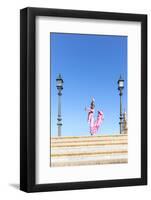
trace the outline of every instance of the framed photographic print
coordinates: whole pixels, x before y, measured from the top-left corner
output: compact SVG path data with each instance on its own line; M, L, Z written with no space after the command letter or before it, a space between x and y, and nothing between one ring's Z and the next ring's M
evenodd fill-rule
M142 14L132 14L86 11L39 8L26 8L21 10L20 15L20 189L27 192L32 192L64 190L127 186L147 184L147 16Z

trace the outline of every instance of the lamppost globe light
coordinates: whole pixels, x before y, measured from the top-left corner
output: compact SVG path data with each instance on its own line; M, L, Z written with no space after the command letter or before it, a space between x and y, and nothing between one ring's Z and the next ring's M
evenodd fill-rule
M120 75L120 77L118 81L118 90L122 90L124 87L124 81Z
M57 88L58 89L63 89L63 80L61 76L61 74L59 74L56 80L57 86L56 84Z

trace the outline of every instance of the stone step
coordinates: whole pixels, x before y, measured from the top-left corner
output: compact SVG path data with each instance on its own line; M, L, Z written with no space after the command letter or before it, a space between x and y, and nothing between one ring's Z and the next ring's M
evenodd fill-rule
M121 154L117 155L113 154L114 155L93 156L83 157L79 156L81 157L73 157L75 156L71 157L59 158L55 159L54 157L51 161L51 166L73 166L84 165L88 165L105 164L109 164L122 163L126 163L128 162L128 158L127 154Z
M101 151L85 152L72 152L68 153L70 152L62 153L53 153L52 152L51 157L57 158L64 157L70 157L70 158L74 156L75 157L79 156L81 157L85 156L84 157L88 156L105 155L121 154L123 153L125 154L129 152L126 150L112 150L110 151Z
M51 143L51 147L53 148L54 147L74 147L78 146L80 147L85 146L89 147L87 146L96 146L111 145L127 145L127 140L121 141L115 141L117 140L113 141L112 140L110 141L99 141L95 142L95 141L86 142L82 142L78 141L80 142L70 143L71 142L65 143Z
M73 162L69 161L70 162L53 162L51 165L51 167L63 167L72 166L76 166L91 165L97 165L112 164L123 164L128 163L128 159L126 158L127 159L123 158L119 158L121 159L110 159L106 160L108 159L103 160L99 160L93 161L94 160L90 161L92 160L87 161L83 161L77 162L78 161Z
M64 161L62 162L69 161L79 161L88 160L92 159L90 160L95 160L99 159L101 160L115 158L115 159L120 158L127 158L127 153L121 153L117 154L113 154L105 155L107 154L98 155L100 154L96 155L98 154L94 155L88 155L78 156L70 155L72 156L54 157L53 160L54 162L58 162L62 161L60 162Z
M86 143L87 142L96 142L100 141L104 142L117 141L127 141L127 138L100 138L102 139L98 138L97 139L95 138L90 138L86 139L77 139L76 140L74 139L75 140L71 139L67 140L69 139L63 140L51 140L51 144L55 144L53 145L58 144L69 143L82 142Z
M51 137L51 141L54 142L72 141L83 140L85 141L90 140L107 140L122 139L127 139L128 135L126 134L119 134L117 135L105 135L89 136L65 136L55 137Z
M108 145L104 146L92 146L86 147L88 146L80 147L70 147L72 148L67 147L63 147L51 148L51 154L54 155L59 154L57 155L64 154L62 155L67 154L81 154L88 153L86 154L90 153L101 152L99 153L104 152L112 152L110 153L117 151L115 152L120 151L127 151L127 145L117 145L119 146L113 145Z

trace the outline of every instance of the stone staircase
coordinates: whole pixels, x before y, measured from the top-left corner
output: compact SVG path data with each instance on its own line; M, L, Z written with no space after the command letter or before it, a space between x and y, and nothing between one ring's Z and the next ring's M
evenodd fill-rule
M79 136L71 137L73 136L65 137L52 137L51 140L51 167L73 166L86 165L108 164L125 163L129 162L128 161L128 138L127 134L123 134L119 135L108 135L86 136Z

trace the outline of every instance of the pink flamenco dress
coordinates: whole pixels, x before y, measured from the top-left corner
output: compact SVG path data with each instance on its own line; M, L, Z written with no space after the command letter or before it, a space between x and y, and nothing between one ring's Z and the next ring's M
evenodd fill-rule
M98 111L98 115L96 120L94 120L94 109L90 108L89 110L88 108L88 121L90 128L90 134L92 135L96 135L97 132L100 126L101 125L104 118L104 115L102 111Z

